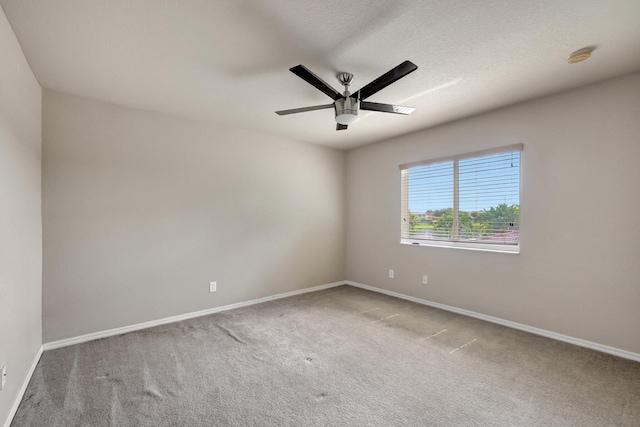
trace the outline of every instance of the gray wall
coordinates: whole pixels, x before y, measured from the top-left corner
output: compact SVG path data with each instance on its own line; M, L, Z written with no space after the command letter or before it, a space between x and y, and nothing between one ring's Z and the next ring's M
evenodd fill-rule
M202 124L160 114L130 109L46 90L43 96L43 212L44 260L43 289L44 343L57 340L342 280L345 276L345 152L222 126ZM219 283L217 293L207 291L210 280Z
M0 425L3 425L42 343L41 292L42 256L41 198L41 90L3 13L0 8L0 131L0 365L7 364L7 382L0 394Z
M640 72L561 94L532 101L347 152L347 278L354 281L580 338L640 354L640 224ZM521 209L521 253L516 255L441 248L400 245L400 179L399 164L506 145L523 142ZM422 274L429 275L429 286L421 285ZM395 269L395 279L388 279L388 269Z

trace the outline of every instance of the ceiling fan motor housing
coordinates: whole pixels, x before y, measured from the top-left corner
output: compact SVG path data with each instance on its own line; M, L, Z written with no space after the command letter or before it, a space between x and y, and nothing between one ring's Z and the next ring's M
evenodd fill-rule
M336 122L347 125L352 123L357 120L358 110L357 99L350 96L346 96L345 98L337 99L335 102L335 106Z

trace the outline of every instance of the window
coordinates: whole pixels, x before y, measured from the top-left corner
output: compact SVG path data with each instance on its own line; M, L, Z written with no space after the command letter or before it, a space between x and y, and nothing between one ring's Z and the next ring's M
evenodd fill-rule
M457 247L510 252L519 252L520 230L520 163L522 144L454 156L446 158L401 165L402 195L401 242L410 244Z

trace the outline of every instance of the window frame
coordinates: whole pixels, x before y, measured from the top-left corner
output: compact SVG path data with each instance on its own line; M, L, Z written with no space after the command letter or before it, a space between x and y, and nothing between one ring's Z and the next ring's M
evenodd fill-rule
M492 243L482 243L454 240L434 240L405 238L408 234L409 221L405 219L410 217L408 194L408 173L403 172L413 168L443 163L454 162L453 174L456 184L458 180L455 176L459 172L457 167L458 161L489 156L523 151L523 144L514 144L505 146L455 155L399 165L401 176L401 230L400 243L415 246L439 247L515 254L519 254L521 247L520 237L517 245L512 245ZM519 158L518 181L518 205L521 206L522 172L522 154ZM455 221L459 216L458 197L454 194L460 190L455 184L453 189L454 197L454 204L453 208Z

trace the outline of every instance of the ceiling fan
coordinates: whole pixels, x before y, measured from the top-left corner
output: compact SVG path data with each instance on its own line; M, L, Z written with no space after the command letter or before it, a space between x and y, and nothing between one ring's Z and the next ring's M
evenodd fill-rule
M343 94L341 94L304 66L298 65L289 70L318 89L334 100L334 103L286 110L276 111L277 115L285 115L330 108L334 108L337 125L336 130L346 130L349 124L355 123L358 119L358 101L360 104L359 109L364 110L407 115L412 113L416 108L364 101L369 97L403 77L419 68L410 61L405 61L394 68L363 87L353 94L349 93L349 86L353 80L353 73L342 73L336 76L345 89Z

